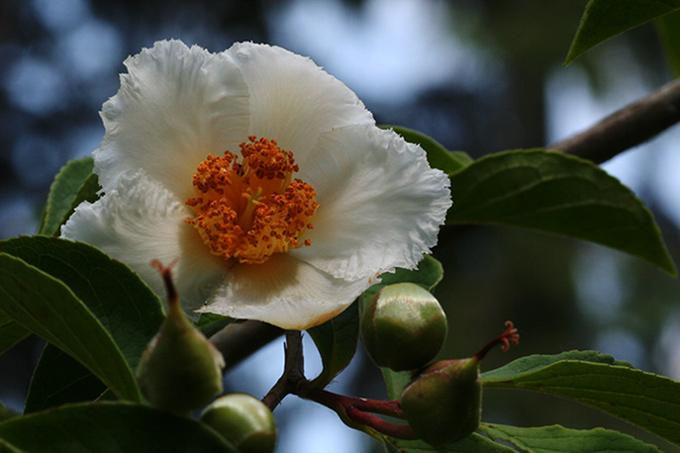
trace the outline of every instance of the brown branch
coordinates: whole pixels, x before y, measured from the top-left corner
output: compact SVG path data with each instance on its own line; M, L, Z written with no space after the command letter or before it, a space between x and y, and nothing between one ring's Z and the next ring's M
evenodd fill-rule
M623 108L605 118L587 130L570 138L547 146L546 148L561 151L588 159L598 164L602 163L621 153L654 137L666 129L680 121L680 80L666 84L655 92L640 100Z
M285 331L286 335L285 362L283 374L272 388L262 400L265 405L272 411L282 400L285 396L294 392L296 387L299 382L304 380L304 364L301 331Z
M223 355L226 365L223 371L225 373L230 369L249 356L284 333L282 329L268 324L256 321L247 321L243 322L230 324L220 331L215 334L209 339Z

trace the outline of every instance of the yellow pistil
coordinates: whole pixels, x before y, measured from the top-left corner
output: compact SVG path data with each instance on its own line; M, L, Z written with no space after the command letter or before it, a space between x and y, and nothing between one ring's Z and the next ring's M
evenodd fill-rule
M285 252L292 248L311 245L309 238L301 243L297 240L306 230L314 228L310 222L318 207L315 197L316 193L312 186L291 176L300 169L295 163L292 152L280 150L275 141L251 136L248 141L240 144L242 159L240 163L235 155L226 150L223 157L210 155L199 165L193 179L197 196L185 201L196 213L195 217L189 218L185 221L194 226L212 253L226 259L235 258L241 263L256 264L265 262L272 254Z

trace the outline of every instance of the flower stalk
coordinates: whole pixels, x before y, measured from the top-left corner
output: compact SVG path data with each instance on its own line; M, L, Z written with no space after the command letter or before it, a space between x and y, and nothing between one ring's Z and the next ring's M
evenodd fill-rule
M295 389L299 382L304 381L304 362L301 333L301 331L289 330L285 332L286 339L285 352L285 362L283 374L263 399L262 401L272 412L288 394L294 393Z
M409 424L402 423L393 423L372 414L379 414L404 419L404 414L398 401L385 401L353 397L337 394L321 389L314 388L309 385L309 381L301 381L296 388L295 395L321 404L336 412L347 425L366 432L367 428L376 431L381 434L397 438L410 440L418 438Z

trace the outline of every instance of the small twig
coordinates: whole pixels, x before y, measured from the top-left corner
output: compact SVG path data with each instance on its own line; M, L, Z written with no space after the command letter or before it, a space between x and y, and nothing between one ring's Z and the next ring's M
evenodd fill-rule
M304 375L304 360L302 346L301 331L286 331L285 363L283 374L272 388L262 400L264 404L272 411L282 401L285 396L294 392L296 387L299 382L305 380Z
M311 400L330 408L337 407L353 407L361 411L385 415L403 419L405 418L403 411L398 401L385 401L362 398L352 397L333 393L322 389L308 388L303 384L309 384L309 381L300 383L296 389L295 394L303 398Z
M547 146L546 148L561 151L588 159L598 164L602 163L621 153L654 137L666 129L680 121L680 80L667 84L644 98L610 115L585 131L567 139Z
M312 387L309 381L304 380L299 382L294 393L301 397L321 404L336 412L345 424L373 435L371 431L402 439L413 439L417 437L410 425L405 423L393 423L373 415L375 413L405 419L405 416L398 401L384 401L353 397L337 394Z
M401 439L414 440L419 438L410 425L406 424L391 423L376 416L362 411L354 407L351 406L346 409L346 414L348 418L357 423L371 428L385 435Z

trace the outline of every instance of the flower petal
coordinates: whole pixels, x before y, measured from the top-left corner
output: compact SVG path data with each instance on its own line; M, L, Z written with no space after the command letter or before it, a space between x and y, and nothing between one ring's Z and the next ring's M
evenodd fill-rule
M315 188L319 207L312 221L314 229L308 230L302 239L310 239L312 244L289 252L296 257L336 277L351 280L392 270L396 267L414 268L425 253L436 244L438 231L452 202L449 190L450 181L443 172L430 168L423 149L407 142L394 132L372 127L353 126L334 130L323 135L299 176Z
M118 188L109 192L93 204L85 202L78 206L69 220L62 228L62 237L86 242L99 248L114 258L126 262L164 301L165 289L160 274L150 263L155 258L166 266L177 260L172 269L175 283L185 309L192 310L202 305L214 284L223 279L225 262L209 253L194 228L183 221L190 215L185 205L159 183L141 171L133 175L127 175L120 178Z
M239 70L225 53L213 54L197 46L189 48L179 41L159 41L150 49L144 49L141 53L125 60L129 73L121 75L121 87L118 93L104 104L101 114L107 132L100 147L95 153L95 170L105 192L115 187L120 176L126 172L144 168L149 175L174 192L180 199L185 200L193 193L192 178L197 166L210 154L221 154L227 149L238 149L238 144L246 140L249 122L248 89Z
M236 265L232 267L227 278L210 299L208 304L197 312L209 312L231 317L260 320L287 329L303 330L322 323L338 314L348 307L371 283L368 278L350 281L335 278L305 263L295 259L289 254L276 254L264 263L256 265Z
M341 82L324 71L310 59L278 47L260 44L246 43L236 43L227 51L238 65L249 88L251 116L250 134L275 140L279 146L295 154L296 162L302 167L308 153L315 144L320 134L333 128L356 124L375 124L372 115L354 93Z

